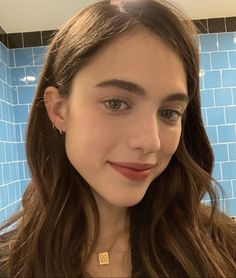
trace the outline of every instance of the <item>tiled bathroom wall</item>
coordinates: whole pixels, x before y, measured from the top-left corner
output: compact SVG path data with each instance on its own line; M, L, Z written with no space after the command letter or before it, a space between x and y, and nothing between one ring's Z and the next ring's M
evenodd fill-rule
M202 113L206 130L214 152L215 158L214 177L221 185L225 192L226 202L221 201L221 208L227 210L232 215L236 215L236 32L229 32L227 33L203 34L199 35L201 58L200 62L201 92Z
M8 36L18 41L8 42L9 50L4 44L0 42L0 223L6 219L13 211L19 208L22 194L30 180L30 176L27 165L25 154L25 131L29 112L40 71L43 64L46 46L44 46L42 32L37 32L37 42L42 41L36 46L29 42L29 35L25 36L17 34ZM231 216L236 216L236 32L226 32L225 28L221 33L207 33L212 26L212 21L203 21L197 23L206 24L205 28L199 36L199 43L201 56L200 65L201 93L202 113L206 130L215 154L215 160L214 177L222 186L226 194L226 201L221 204L223 209ZM27 45L32 45L35 47L30 47Z
M11 82L11 69L9 55L9 49L0 42L0 222L6 218L19 207L20 198L24 189L22 187L22 181L23 177L20 172L21 164L18 155L18 139L16 136L16 132L14 108L16 94Z

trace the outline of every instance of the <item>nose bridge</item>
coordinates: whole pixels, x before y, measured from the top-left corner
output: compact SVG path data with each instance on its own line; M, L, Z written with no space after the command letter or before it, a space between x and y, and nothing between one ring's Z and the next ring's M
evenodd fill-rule
M148 114L144 115L138 119L137 120L133 129L131 133L132 134L130 140L130 147L134 149L142 149L144 153L149 153L158 151L160 148L160 128L156 115L152 115L151 113L146 113Z

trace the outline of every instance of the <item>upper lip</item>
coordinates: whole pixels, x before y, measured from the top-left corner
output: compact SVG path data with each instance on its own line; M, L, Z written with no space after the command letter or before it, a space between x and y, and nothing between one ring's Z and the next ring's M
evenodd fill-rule
M134 169L137 170L147 170L153 168L156 164L145 163L145 164L130 162L109 162L112 164L123 167L128 168Z

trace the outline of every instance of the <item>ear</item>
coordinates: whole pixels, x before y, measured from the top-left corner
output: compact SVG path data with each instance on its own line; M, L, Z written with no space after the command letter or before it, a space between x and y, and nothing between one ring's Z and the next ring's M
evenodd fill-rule
M66 99L60 96L58 89L56 87L50 86L51 87L47 87L44 93L44 100L47 113L52 123L58 130L65 131L65 125L66 105Z

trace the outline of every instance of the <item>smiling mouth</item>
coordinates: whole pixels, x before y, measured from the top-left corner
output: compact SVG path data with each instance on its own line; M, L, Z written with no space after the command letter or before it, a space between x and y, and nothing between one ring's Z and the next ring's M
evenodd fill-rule
M119 173L126 177L127 178L134 181L138 181L145 180L150 174L153 167L154 167L153 164L146 164L128 163L117 163L109 162L110 166Z
M155 164L145 163L145 164L129 162L111 162L109 161L110 164L116 165L121 167L128 168L138 171L142 171L151 169L155 166L157 165Z

